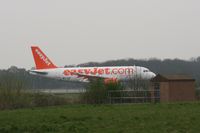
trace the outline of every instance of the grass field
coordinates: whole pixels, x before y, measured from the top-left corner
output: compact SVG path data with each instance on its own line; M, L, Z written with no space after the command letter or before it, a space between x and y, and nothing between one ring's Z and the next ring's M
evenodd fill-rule
M56 107L49 107L28 109L8 110L0 111L0 133L47 133L80 133L124 133L200 133L200 103L178 103L176 104L140 104L118 105L71 105Z

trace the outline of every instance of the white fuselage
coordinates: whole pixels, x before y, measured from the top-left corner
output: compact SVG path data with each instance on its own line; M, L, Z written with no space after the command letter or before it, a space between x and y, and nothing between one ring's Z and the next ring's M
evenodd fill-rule
M147 80L152 78L155 77L155 74L148 69L144 67L134 66L117 66L115 67L79 67L65 68L61 68L43 69L31 70L30 73L32 74L50 78L60 79L69 81L73 81L88 82L89 80L89 78L93 78L112 79L123 80L127 80L131 78L138 79L147 79Z

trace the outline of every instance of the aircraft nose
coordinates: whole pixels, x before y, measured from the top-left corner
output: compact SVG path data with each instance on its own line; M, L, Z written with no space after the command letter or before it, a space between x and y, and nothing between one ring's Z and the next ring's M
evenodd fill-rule
M151 72L151 78L153 78L157 75L155 73Z

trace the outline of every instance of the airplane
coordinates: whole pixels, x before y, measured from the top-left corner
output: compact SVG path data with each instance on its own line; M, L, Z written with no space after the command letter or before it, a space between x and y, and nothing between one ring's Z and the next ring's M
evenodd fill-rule
M96 79L102 79L106 83L115 83L119 81L126 81L132 79L140 79L149 80L156 76L155 73L151 72L148 68L137 66L119 66L91 67L72 67L68 68L62 67L57 67L43 52L38 46L31 46L31 48L33 56L35 63L35 69L29 71L30 74L44 77L48 78L59 79L68 81L72 81L89 82Z

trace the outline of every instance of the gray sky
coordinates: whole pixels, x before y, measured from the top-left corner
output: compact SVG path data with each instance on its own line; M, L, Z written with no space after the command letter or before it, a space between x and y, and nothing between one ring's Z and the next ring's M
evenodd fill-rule
M30 48L32 44L40 46L43 51L59 66L82 63L90 61L96 61L100 62L112 59L134 58L138 59L155 57L160 58L175 58L188 59L192 57L200 56L200 0L97 0L12 0L0 0L0 55L0 68L7 68L14 65L28 69L34 66Z

